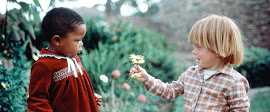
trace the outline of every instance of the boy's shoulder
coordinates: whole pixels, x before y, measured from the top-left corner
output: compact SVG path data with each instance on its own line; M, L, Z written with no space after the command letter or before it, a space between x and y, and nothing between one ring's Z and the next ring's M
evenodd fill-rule
M232 70L231 74L229 75L232 76L234 80L247 80L246 77L245 77L237 71L236 70Z

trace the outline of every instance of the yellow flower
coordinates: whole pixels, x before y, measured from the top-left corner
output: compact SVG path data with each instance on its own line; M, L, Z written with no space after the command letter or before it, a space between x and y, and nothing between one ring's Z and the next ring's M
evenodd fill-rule
M129 58L131 58L132 64L141 64L145 62L144 60L144 56L140 55L131 54Z
M5 84L3 81L1 84L4 89L7 90L7 87L9 87L9 84Z
M4 50L3 53L6 54L7 54L7 50Z
M33 54L32 53L32 58L36 61L39 59L37 55Z
M135 73L130 76L130 77L135 78L141 77L141 73Z

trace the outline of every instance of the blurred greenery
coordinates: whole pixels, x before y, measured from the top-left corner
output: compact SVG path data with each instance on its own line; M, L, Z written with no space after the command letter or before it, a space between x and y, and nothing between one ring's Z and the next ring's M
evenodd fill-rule
M182 96L177 97L173 107L173 112L184 112L184 95L180 95Z
M259 92L259 93L255 95L255 97L251 103L250 112L270 112L269 104L270 106L270 100L268 100L270 96L270 90L267 91L261 92Z
M129 55L133 53L145 56L145 63L141 65L150 74L160 79L165 82L170 82L173 80L177 80L179 76L187 67L177 65L178 60L174 57L176 50L176 45L172 43L167 42L165 38L161 33L144 28L136 28L130 23L119 20L110 25L107 24L103 17L84 17L87 27L87 33L83 40L84 44L83 52L80 56L83 66L87 71L91 79L96 92L103 95L103 105L98 108L102 111L137 111L145 111L149 112L154 111L159 111L158 104L166 103L168 100L163 99L145 90L141 82L136 81L128 76L129 70L133 65L130 62ZM40 28L40 18L38 8L42 9L38 0L33 0L35 4L30 4L23 2L19 2L16 0L7 0L10 2L18 3L22 9L13 9L8 11L7 16L6 24L1 24L0 33L1 52L0 55L1 59L0 68L0 112L27 111L26 103L30 73L30 69L36 55L40 49L48 46L48 42L45 41ZM269 85L270 55L267 49L256 47L251 47L246 49L245 54L246 58L241 66L235 68L249 80L251 87L259 87ZM251 102L251 111L268 111L267 106L268 102L262 99L267 99L269 95L267 90L267 93L262 93L258 94L253 102ZM173 111L183 111L183 95L175 99ZM139 12L135 14L141 16L154 14L157 9L156 3L151 5L150 11L143 14ZM98 77L103 74L110 78L108 83L102 83ZM140 94L145 94L148 100L144 103L140 102L137 98ZM122 75L118 78L113 78L111 72L118 69ZM131 86L130 90L123 90L122 83L127 83ZM54 6L55 0L51 0L50 6ZM266 102L261 105L257 102ZM135 7L137 3L133 2Z
M28 89L30 73L30 64L32 64L27 61L27 59L23 53L25 48L23 47L18 49L15 45L19 43L12 43L14 50L13 48L12 54L8 60L2 56L6 53L0 53L1 60L0 69L0 84L1 82L0 89L0 111L3 112L22 112L27 110L26 101L28 94ZM5 63L7 65L2 65Z
M151 74L156 77L160 78L161 80L168 81L176 80L175 75L181 72L178 65L175 57L172 56L175 51L175 46L167 42L164 37L160 33L148 30L148 29L135 29L131 23L123 23L121 20L112 25L108 27L102 18L95 17L85 20L88 27L87 33L84 39L84 48L82 54L80 57L83 65L89 74L91 78L93 83L97 85L93 85L95 90L99 90L98 86L99 84L101 88L106 94L111 92L111 84L105 84L100 81L99 76L103 74L109 77L109 82L113 80L111 73L114 70L119 70L123 75L119 78L117 78L114 90L116 97L120 97L123 91L122 84L126 81L131 87L131 91L137 91L133 93L136 95L149 93L146 91L141 83L129 77L129 71L132 66L129 56L133 53L145 56L145 63L141 65L143 67ZM147 98L151 103L147 103L147 106L142 105L141 110L147 110L151 105L156 104L162 100L162 99L156 96L152 96L153 98ZM130 101L140 103L137 101L133 98L129 98Z
M264 48L256 47L252 46L250 47L245 49L245 57L244 61L239 67L235 67L237 71L238 71L248 79L249 83L251 88L267 86L270 86L270 81L269 83L270 77L269 78L270 72L270 51Z

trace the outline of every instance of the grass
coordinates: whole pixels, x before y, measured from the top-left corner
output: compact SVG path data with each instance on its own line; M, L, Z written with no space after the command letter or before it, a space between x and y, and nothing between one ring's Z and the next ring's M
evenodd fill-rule
M269 100L270 96L270 90L266 90L268 91L261 92L256 94L255 98L253 99L250 105L251 105L250 110L250 112L270 112L270 98Z
M262 92L257 93L255 97L252 101L250 105L251 105L250 110L248 111L253 112L270 112L270 89ZM183 96L185 95L182 95L177 98L173 108L173 112L181 112L185 111L183 109L184 106L183 105Z

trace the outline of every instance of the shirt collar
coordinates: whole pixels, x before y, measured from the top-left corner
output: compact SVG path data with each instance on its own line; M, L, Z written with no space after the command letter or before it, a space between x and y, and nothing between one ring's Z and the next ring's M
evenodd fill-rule
M218 70L217 73L227 74L228 75L232 75L233 70L234 70L230 63L225 64L222 68L223 69ZM199 67L197 64L195 67L196 72L197 71L199 71L204 69L205 68Z

